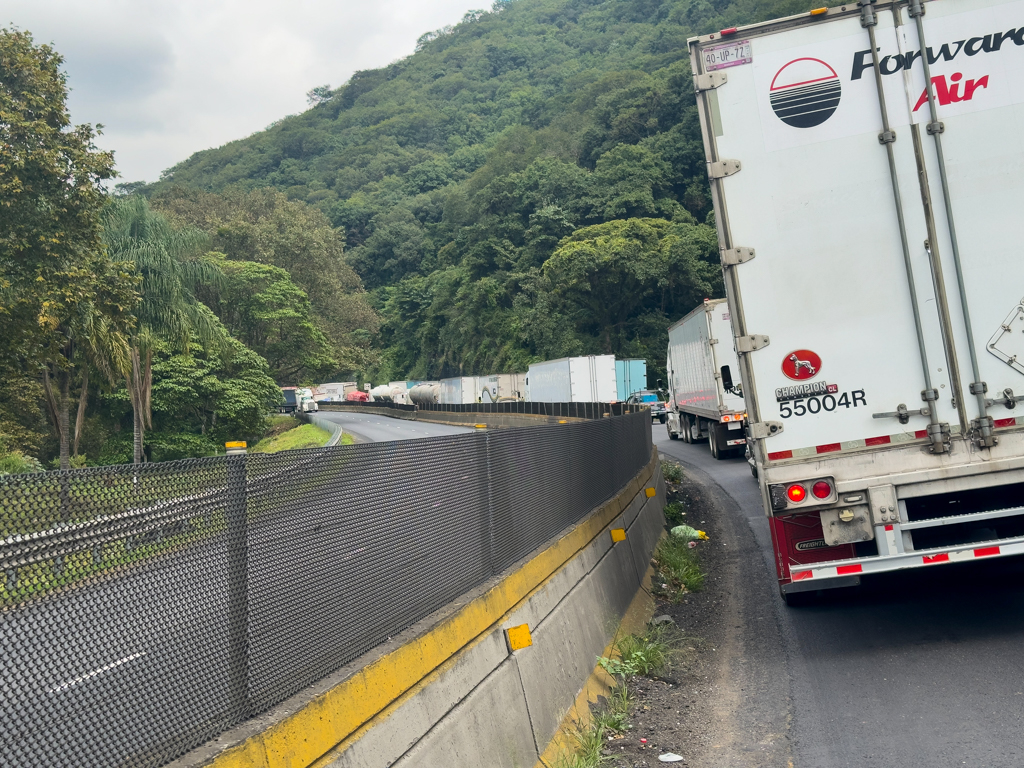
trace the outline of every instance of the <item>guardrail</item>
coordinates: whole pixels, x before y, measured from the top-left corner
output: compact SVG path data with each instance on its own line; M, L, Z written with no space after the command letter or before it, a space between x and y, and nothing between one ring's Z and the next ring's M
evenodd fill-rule
M385 443L2 477L0 486L0 563L7 573L0 586L0 672L6 702L0 710L0 764L26 766L118 765L127 768L156 768L324 678L348 662L508 568L622 489L652 456L649 420L639 413L621 417Z

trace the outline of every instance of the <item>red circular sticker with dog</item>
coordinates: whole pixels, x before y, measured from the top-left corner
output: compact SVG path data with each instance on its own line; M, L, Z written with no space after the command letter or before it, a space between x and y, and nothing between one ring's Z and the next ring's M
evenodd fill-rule
M803 349L793 351L784 358L782 365L782 372L790 379L799 381L810 379L817 375L821 368L821 359L815 352Z

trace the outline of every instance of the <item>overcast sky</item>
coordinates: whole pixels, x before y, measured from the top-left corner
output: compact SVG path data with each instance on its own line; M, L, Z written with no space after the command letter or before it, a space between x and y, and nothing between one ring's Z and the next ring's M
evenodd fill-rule
M357 70L380 67L412 53L417 38L423 33L459 21L467 10L489 7L490 0L202 0L3 0L0 4L0 25L12 24L32 33L37 43L52 43L64 57L71 90L69 101L73 122L105 125L100 147L114 150L121 181L156 181L161 171L197 152L258 131L279 118L307 109L305 92L318 85L340 86Z

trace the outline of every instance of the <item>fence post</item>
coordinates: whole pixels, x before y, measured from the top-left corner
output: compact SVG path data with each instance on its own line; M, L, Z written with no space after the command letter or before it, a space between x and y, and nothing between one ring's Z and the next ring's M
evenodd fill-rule
M226 505L225 509L227 540L227 594L228 644L230 663L230 699L233 711L245 717L250 715L252 710L249 693L249 642L247 514L247 444L243 441L226 443Z

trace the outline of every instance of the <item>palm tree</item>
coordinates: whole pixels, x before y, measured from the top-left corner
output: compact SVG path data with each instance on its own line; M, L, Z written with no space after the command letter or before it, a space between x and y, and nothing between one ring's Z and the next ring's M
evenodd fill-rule
M70 467L71 428L70 419L70 392L77 374L81 390L73 442L76 455L84 417L90 367L94 368L112 382L128 368L131 329L133 325L131 309L137 299L132 280L121 270L113 269L110 260L103 258L92 259L89 272L81 274L82 281L90 284L88 289L82 289L82 300L71 303L70 310L55 329L55 347L49 361L42 367L42 380L46 407L58 437L61 470Z
M192 338L219 346L225 342L225 332L213 312L194 297L193 286L219 284L222 274L216 263L205 254L207 235L196 228L175 228L161 215L152 211L145 197L132 196L113 199L104 211L104 238L111 256L115 261L132 263L141 280L141 301L136 311L137 323L130 347L127 382L133 412L134 432L134 463L143 462L143 439L145 428L152 427L151 404L153 350L161 340L187 353Z

